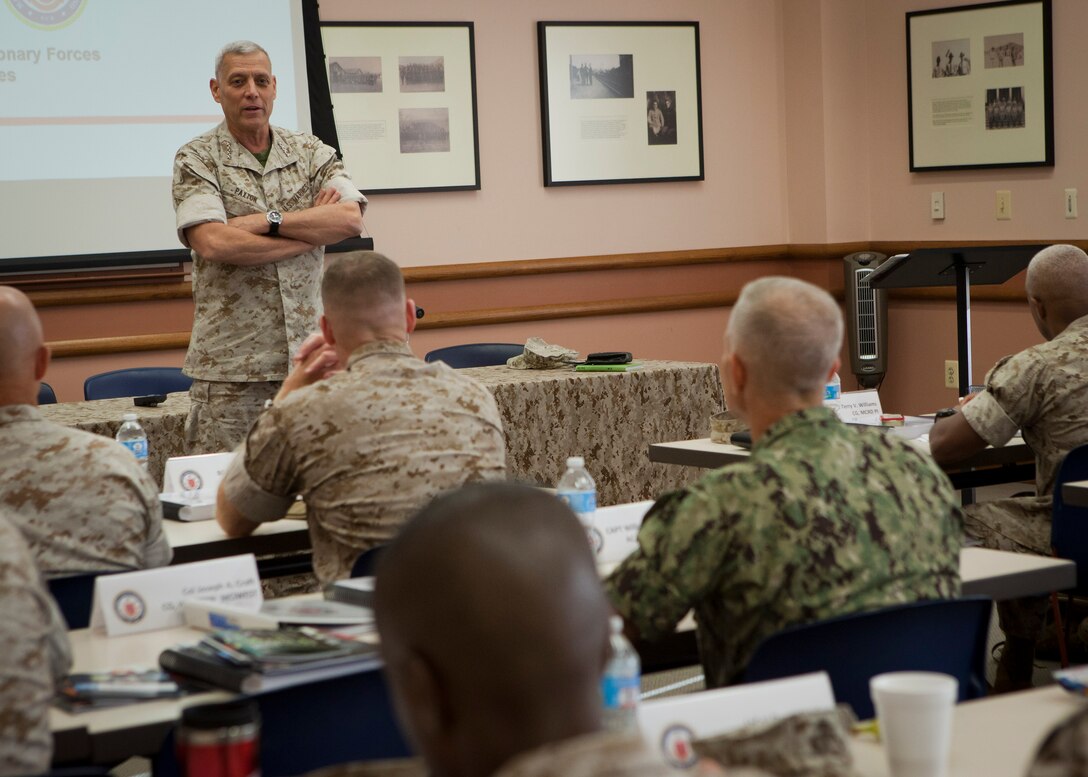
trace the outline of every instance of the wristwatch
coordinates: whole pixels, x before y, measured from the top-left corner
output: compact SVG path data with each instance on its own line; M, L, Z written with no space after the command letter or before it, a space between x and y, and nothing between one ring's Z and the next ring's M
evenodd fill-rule
M279 228L283 219L282 214L277 210L269 210L266 214L266 219L269 225L268 236L278 236Z

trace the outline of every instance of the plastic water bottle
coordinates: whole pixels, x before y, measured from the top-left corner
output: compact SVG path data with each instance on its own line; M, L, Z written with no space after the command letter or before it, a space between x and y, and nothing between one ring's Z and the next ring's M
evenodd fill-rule
M836 372L831 380L826 384L825 389L824 406L833 409L838 409L841 393L841 382L839 374Z
M637 713L640 696L640 657L623 634L623 620L619 615L612 615L609 622L611 655L607 663L602 678L603 722L607 730L634 734L638 732L638 718Z
M593 526L596 509L596 487L595 482L586 469L583 456L572 456L567 459L565 472L558 483L556 491L558 497L565 502L578 517L582 523L587 529Z
M146 433L138 421L138 416L134 413L126 413L123 417L123 422L116 435L116 440L130 450L140 465L146 470L148 466L149 447Z

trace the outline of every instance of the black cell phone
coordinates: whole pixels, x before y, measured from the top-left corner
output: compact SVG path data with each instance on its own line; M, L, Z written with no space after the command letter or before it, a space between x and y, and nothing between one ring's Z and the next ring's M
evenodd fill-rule
M602 365L617 364L626 364L632 361L632 354L629 352L599 352L588 354L586 358L586 364L598 364Z
M156 394L154 395L149 395L134 397L133 400L134 405L144 407L153 407L161 404L166 401L167 397L165 394Z
M750 430L735 432L730 436L730 442L734 445L746 449L751 449L753 442Z

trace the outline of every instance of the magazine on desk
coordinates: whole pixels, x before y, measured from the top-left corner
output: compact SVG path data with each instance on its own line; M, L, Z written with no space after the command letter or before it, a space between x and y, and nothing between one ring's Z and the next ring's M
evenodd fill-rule
M224 630L213 632L197 643L177 646L163 652L158 659L162 668L170 673L202 681L214 686L238 692L257 692L345 675L379 666L378 646L357 640L359 633L349 630L323 632L305 628Z

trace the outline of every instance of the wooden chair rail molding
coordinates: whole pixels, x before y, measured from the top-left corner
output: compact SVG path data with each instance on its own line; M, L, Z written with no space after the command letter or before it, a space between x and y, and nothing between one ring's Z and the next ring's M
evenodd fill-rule
M404 275L410 283L538 275L551 273L781 260L834 262L855 251L868 250L889 254L927 247L999 244L993 241L905 243L888 242L780 245L520 261L405 268ZM553 319L632 314L731 306L736 300L738 289L723 293L705 293L557 303L544 305L428 313L419 323L419 329L435 329ZM32 300L40 307L87 304L109 304L140 301L191 298L190 283L169 284L58 291L29 292ZM57 358L188 348L189 331L56 341L49 344ZM1025 302L1024 292L1017 284L973 288L973 301ZM954 288L892 290L893 300L955 300ZM843 293L840 286L831 290L841 301ZM1009 241L1022 244L1046 241ZM1088 241L1075 242L1085 248Z

